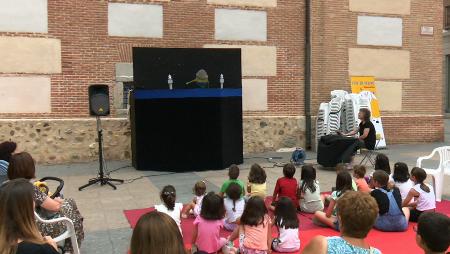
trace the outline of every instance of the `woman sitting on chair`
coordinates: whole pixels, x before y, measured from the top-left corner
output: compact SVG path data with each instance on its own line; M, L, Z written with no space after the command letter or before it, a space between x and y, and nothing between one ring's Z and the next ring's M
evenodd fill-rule
M43 237L36 226L34 213L33 194L34 186L25 179L16 179L3 184L0 188L0 254L7 254L13 253L18 254L58 254L56 243L51 237Z
M371 111L366 108L362 108L359 110L358 117L360 121L361 121L358 128L348 133L343 133L340 135L347 136L353 136L357 133L359 133L359 137L358 138L361 142L360 141L360 145L364 145L363 148L365 148L369 150L373 150L375 149L376 141L376 131L374 126L370 119L371 117Z
M33 197L36 207L40 208L40 216L45 219L52 219L60 217L66 217L72 220L77 237L77 239L79 246L84 238L83 223L83 218L80 213L74 200L72 199L51 198L46 194L42 192L34 185L34 190ZM8 171L8 177L10 181L18 178L24 178L30 181L36 178L35 173L35 164L33 159L29 153L25 152L20 152L22 153L13 154L10 160ZM66 226L62 223L43 224L38 222L39 229L43 235L48 235L52 237L55 237L60 235L66 231ZM70 239L66 239L64 246L64 252L73 253L72 245Z
M358 115L359 120L361 121L358 128L348 133L342 133L338 131L337 133L344 136L353 136L357 133L359 133L359 138L342 153L343 163L349 163L348 167L352 168L353 158L356 151L361 148L365 148L369 150L374 150L376 143L376 131L374 126L370 119L371 117L371 112L365 108L360 108Z

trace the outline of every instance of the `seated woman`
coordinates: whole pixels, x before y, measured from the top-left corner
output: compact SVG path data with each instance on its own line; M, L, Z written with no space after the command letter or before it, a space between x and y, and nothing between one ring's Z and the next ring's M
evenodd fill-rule
M51 237L43 237L39 231L35 222L33 198L34 186L25 179L16 179L3 184L0 188L0 246L1 248L0 253L29 254L58 254L56 243Z
M357 150L361 148L365 148L369 150L374 150L376 145L376 131L374 126L371 120L371 111L365 108L361 108L358 114L358 118L360 121L359 127L348 133L342 133L339 131L336 133L345 136L353 136L358 133L358 140L354 142L354 144L348 147L342 154L343 162L352 164L354 155Z
M44 218L48 218L47 212L52 214L51 218L66 217L72 220L76 233L79 246L84 239L83 222L83 218L80 213L74 200L72 199L64 199L58 198L52 199L35 187L33 197L36 207L40 207L45 213L40 215ZM31 155L25 152L21 152L11 156L8 172L8 177L10 181L19 178L24 178L30 181L36 178L35 173L35 164ZM38 223L39 230L45 235L55 237L60 235L67 230L63 223L58 223L46 224ZM64 248L65 252L72 253L72 245L70 239L65 240Z
M365 239L372 228L378 216L378 206L375 200L367 193L350 191L346 193L337 201L338 219L341 231L341 236L335 236L329 237L321 236L317 236L312 239L305 248L302 254L337 254L344 253L373 254L382 254L379 250L370 246Z
M7 180L7 171L9 164L10 159L12 155L16 150L17 149L17 145L15 142L7 141L5 142L0 143L0 183L6 180Z

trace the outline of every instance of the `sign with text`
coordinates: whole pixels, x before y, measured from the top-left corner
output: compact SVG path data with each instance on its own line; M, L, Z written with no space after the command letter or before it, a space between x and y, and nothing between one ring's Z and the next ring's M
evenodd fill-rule
M361 95L360 97L369 101L370 101L370 109L372 118L372 122L376 130L377 136L377 140L378 144L376 148L382 148L386 147L386 142L383 129L379 104L379 102L375 95L377 92L375 82L375 78L372 76L351 76L351 87L352 93ZM378 139L380 140L378 143Z

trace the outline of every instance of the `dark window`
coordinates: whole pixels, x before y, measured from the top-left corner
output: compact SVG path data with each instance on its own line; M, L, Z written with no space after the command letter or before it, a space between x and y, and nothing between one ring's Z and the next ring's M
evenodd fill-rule
M450 30L450 6L445 6L444 17L444 29L446 30Z
M133 82L124 82L123 85L123 109L127 109L128 105L128 99L130 90L134 89L133 88Z

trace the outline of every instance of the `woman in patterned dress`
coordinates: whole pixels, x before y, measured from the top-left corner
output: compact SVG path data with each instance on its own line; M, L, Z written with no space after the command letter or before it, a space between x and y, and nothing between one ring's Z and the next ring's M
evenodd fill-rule
M72 220L76 233L78 245L80 245L84 238L83 222L83 218L80 213L74 200L72 199L51 198L46 194L42 192L35 186L34 189L34 201L37 209L40 216L46 219L52 219L60 217L66 217ZM29 153L25 152L20 152L22 153L13 154L10 160L8 171L8 179L11 180L19 178L24 178L31 181L36 178L35 173L35 164L33 159ZM41 233L53 237L57 237L67 230L63 223L58 223L46 224L38 222L38 227ZM66 239L64 246L64 251L70 253L73 251L70 239Z

